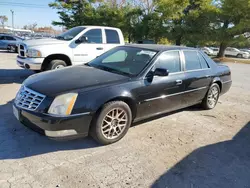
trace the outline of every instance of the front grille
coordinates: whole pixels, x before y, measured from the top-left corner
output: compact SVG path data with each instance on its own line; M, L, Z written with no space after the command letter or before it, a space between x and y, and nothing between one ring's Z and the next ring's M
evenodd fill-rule
M34 91L24 86L22 86L17 94L16 98L15 99L15 104L19 107L23 109L31 110L32 111L36 110L45 98L46 96L37 92Z
M26 50L24 45L22 44L20 44L19 47L19 56L24 57L26 56L26 51L25 53Z

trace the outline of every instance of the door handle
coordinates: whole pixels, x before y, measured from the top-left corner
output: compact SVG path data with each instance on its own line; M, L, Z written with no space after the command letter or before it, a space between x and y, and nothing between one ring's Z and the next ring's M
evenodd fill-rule
M103 47L98 47L95 49L99 50L103 50Z
M176 80L176 85L181 85L183 83L182 80Z

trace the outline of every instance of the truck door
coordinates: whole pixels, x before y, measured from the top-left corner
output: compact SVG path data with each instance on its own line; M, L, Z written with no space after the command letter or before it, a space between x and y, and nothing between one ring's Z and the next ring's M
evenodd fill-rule
M103 33L102 29L91 29L82 34L88 39L85 43L75 44L74 43L75 47L73 48L74 62L75 64L79 64L86 63L90 61L100 55L105 52L104 47Z
M104 31L106 40L105 51L107 51L115 47L121 45L119 44L123 44L123 38L121 33L119 34L117 30L111 29L105 29Z

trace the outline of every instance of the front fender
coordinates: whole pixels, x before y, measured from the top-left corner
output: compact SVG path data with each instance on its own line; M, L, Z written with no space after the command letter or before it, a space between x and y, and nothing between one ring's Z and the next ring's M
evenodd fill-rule
M132 103L133 107L136 106L136 100L133 94L132 90L133 84L125 83L125 84L103 88L97 89L90 91L84 92L79 94L74 108L73 113L80 113L89 112L94 113L99 109L106 103L110 101L117 100L129 101Z

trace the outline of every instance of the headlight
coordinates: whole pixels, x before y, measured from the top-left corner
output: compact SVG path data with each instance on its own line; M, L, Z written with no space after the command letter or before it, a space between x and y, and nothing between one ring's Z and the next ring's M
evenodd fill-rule
M48 111L49 114L60 115L70 115L74 106L76 100L78 95L77 93L69 93L61 95L60 95L55 98L50 107Z
M27 52L27 57L42 57L41 52L38 50L32 49L28 49Z

